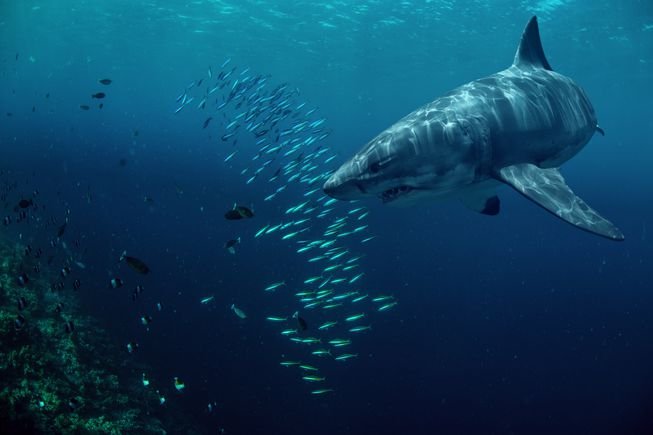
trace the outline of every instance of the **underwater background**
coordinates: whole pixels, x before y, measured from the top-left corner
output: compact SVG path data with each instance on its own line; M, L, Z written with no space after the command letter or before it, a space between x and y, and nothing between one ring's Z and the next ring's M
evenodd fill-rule
M578 434L653 434L653 303L652 196L653 4L649 1L507 0L379 1L24 1L0 0L0 218L8 218L0 228L0 432L5 433L62 433L392 434ZM386 206L375 200L335 204L320 191L326 175L397 119L459 85L510 66L522 31L530 16L538 15L544 50L554 70L574 79L589 95L606 136L595 135L583 151L561 168L572 189L622 230L627 240L617 244L566 225L506 187L500 189L502 213L494 218L473 213L456 201L426 203L404 208ZM255 215L234 220L224 218L238 203ZM123 258L123 251L148 265L149 274Z

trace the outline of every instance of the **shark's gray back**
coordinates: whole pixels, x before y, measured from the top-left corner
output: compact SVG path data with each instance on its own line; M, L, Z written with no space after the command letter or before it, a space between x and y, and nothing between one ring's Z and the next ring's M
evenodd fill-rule
M575 155L590 139L595 131L597 123L595 112L584 91L569 78L550 70L514 66L493 75L467 83L418 110L403 120L411 125L420 124L426 131L422 135L426 141L424 145L438 143L426 136L442 129L447 131L447 124L456 123L462 126L473 139L480 152L490 159L492 168L502 167L517 163L532 163L542 167L557 167ZM442 127L426 126L420 119L431 118L430 122L439 123Z

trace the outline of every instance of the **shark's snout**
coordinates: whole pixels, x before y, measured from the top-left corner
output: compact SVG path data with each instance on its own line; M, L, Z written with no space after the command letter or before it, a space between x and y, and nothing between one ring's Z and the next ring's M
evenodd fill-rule
M365 192L360 184L353 179L343 177L341 172L337 171L324 183L323 190L327 195L340 200L348 200L359 199Z

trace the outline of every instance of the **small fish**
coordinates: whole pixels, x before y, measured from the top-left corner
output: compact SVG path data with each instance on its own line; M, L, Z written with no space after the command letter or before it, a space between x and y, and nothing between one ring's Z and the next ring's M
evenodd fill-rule
M353 322L365 317L365 313L359 313L347 317L346 316L345 321L349 322Z
M284 329L286 330L282 330L280 334L284 336L288 336L297 334L299 332L295 329Z
M318 389L316 390L311 391L311 394L316 395L320 395L335 391L332 389Z
M225 243L224 247L230 254L234 254L236 253L236 249L235 248L237 244L240 244L241 240L240 236L239 238L229 240Z
M349 280L349 284L352 284L360 279L365 273L363 272L361 273L360 273Z
M147 378L145 373L142 373L142 382L143 386L149 386L150 382L148 378Z
M126 251L124 251L120 258L120 261L124 261L134 270L142 274L148 274L150 271L149 267L141 260L137 258L127 255Z
M262 234L266 232L266 231L269 227L269 225L267 225L265 226L256 232L255 237L256 238L257 238L262 235Z
M238 151L236 151L238 150L234 151L227 156L224 160L224 162L226 162L233 158L234 156Z
M299 366L302 370L309 371L318 371L318 368L315 367L307 364L300 364Z
M105 85L110 85L112 82L112 80L107 78L103 79L98 80L99 83Z
M308 375L310 376L303 376L302 379L309 382L321 382L325 380L327 378L323 377L316 376L312 376Z
M116 289L121 287L125 284L123 282L119 277L118 279L117 277L110 280L110 286L114 289Z
M203 124L203 129L206 129L209 124L213 118L211 117L210 117L206 119Z
M62 311L64 307L64 304L62 302L58 302L55 307L54 311L58 314L60 314Z
M64 222L58 229L57 233L57 237L60 238L64 235L67 226L67 222Z
M373 298L372 301L378 303L378 302L382 302L390 300L393 300L394 298L393 296L381 295L383 296L378 296Z
M225 213L225 218L228 220L238 220L246 218L250 218L254 217L253 211L245 206L235 204L232 209Z
M334 326L339 322L336 321L328 321L317 328L320 330L326 330Z
M132 293L132 300L135 301L136 301L139 295L144 291L144 287L141 285L136 285L136 286L133 292Z
M14 328L17 332L18 331L22 330L26 323L26 320L24 316L20 314L18 314L15 319L14 322Z
M292 317L297 320L300 332L301 331L305 331L308 329L308 325L305 319L302 318L296 310Z
M27 306L27 302L25 298L21 296L21 297L18 298L18 308L21 312Z
M320 357L327 356L327 355L331 356L331 351L326 349L318 349L313 351L312 350L311 354Z
M232 304L230 308L240 319L244 319L247 318L246 314L240 309L233 304Z
M64 329L67 334L71 334L73 332L75 328L74 324L72 320L67 320L64 325L65 325Z
M177 377L174 377L174 385L176 390L180 392L185 388L185 384Z
M139 347L138 343L134 342L136 341L132 341L128 343L126 347L127 347L128 352L131 354L137 351Z
M33 200L31 199L21 199L18 204L18 207L24 209L33 206Z
M269 316L265 318L267 319L266 320L273 322L283 322L287 320L288 319L287 317Z
M83 111L88 111L90 108L90 106L86 105L80 105L80 107L79 105L80 109L85 110Z
M305 281L304 279L304 284L310 284L315 282L323 278L322 276L314 276L309 278L308 277Z
M263 290L267 291L273 291L282 286L284 286L286 285L285 281L280 281L282 282L276 282L269 285Z
M200 303L205 305L213 301L214 299L214 295L209 296L205 297L200 300Z
M151 323L153 319L152 317L147 315L144 315L140 317L141 324L146 326L150 324Z
M285 367L296 366L294 365L299 365L302 363L298 361L281 361L280 364L281 365Z
M367 325L368 326L360 326L354 327L349 329L349 332L356 333L363 332L371 329L371 326Z
M382 307L379 307L377 311L382 312L388 310L392 308L398 304L399 303L395 301L381 306Z
M92 93L91 98L97 99L101 99L105 98L106 94L102 92L98 92L98 93L93 94Z
M338 361L344 361L349 360L349 359L358 357L358 354L354 354L346 353L335 357L334 359Z

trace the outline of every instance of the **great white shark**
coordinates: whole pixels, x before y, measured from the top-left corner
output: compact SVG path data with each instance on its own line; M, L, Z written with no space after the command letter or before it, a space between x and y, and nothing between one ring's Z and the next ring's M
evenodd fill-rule
M378 196L384 203L409 203L428 198L459 198L469 207L484 214L495 215L499 213L500 201L495 192L496 187L507 184L529 199L561 219L581 229L614 240L623 240L624 236L618 228L590 207L567 186L558 168L581 150L596 132L601 133L593 107L583 89L567 77L553 71L545 56L541 43L537 19L534 15L529 21L524 31L512 65L503 71L465 84L414 111L378 135L333 173L323 186L324 193L344 201Z

